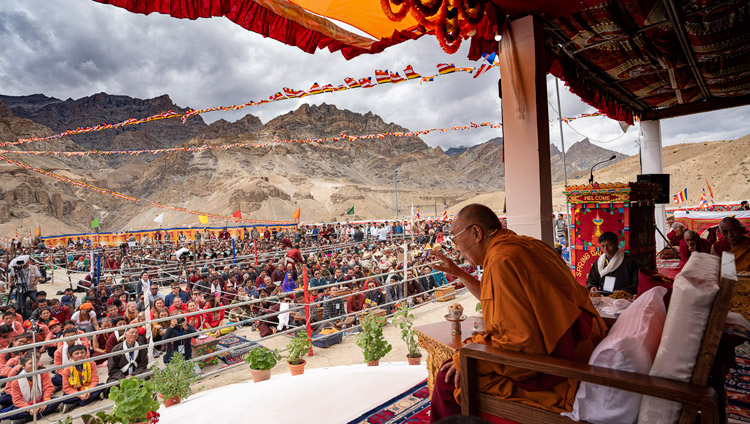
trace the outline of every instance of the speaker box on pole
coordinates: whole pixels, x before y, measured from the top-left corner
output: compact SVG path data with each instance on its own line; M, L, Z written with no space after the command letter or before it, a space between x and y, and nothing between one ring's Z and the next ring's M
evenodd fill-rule
M661 187L658 195L655 201L656 204L670 204L670 174L641 174L637 176L637 182L649 182L657 184Z

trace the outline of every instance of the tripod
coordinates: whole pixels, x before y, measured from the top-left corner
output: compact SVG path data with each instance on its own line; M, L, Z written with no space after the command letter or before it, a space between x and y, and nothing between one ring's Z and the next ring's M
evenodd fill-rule
M9 292L6 304L6 308L10 303L15 290L16 302L16 312L22 315L22 317L26 318L27 288L26 281L26 277L22 266L16 266L13 271L14 279L14 283Z

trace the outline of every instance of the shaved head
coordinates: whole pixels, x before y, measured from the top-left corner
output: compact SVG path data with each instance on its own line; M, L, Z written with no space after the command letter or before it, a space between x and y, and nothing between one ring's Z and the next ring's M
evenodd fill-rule
M489 231L502 228L500 221L495 213L487 206L479 204L470 204L461 209L455 218L459 218L468 225L478 225L484 229Z
M722 235L730 244L733 247L742 243L746 231L739 220L734 217L729 216L722 219L719 225L719 228Z
M684 237L686 240L690 240L699 238L699 234L696 232L692 230L688 230L684 232Z

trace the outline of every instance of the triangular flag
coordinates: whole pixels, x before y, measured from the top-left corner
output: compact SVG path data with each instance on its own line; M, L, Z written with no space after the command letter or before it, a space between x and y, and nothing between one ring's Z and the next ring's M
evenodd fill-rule
M292 216L293 220L298 221L300 220L301 212L301 208L298 208L293 214Z
M101 225L100 224L99 218L95 218L91 223L91 228L97 228Z
M703 189L702 192L699 202L699 207L704 208L708 207L708 203L706 197L705 189Z
M207 224L208 222L208 216L206 215L199 215L199 222L203 224Z
M355 211L354 213L354 205L345 213L348 215L354 215Z
M442 214L442 219L443 221L447 221L448 219L447 209L444 209L443 216Z
M242 219L241 213L239 209L232 214L232 217L238 219Z
M163 223L164 217L164 213L160 213L153 221L153 222L158 223Z

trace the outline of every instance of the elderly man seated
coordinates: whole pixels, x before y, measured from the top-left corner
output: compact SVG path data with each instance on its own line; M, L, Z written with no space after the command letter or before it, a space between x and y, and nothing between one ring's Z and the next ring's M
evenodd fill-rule
M679 222L675 222L672 226L672 230L668 232L666 236L670 244L677 249L684 237L685 228L683 224ZM676 258L677 256L673 250L667 247L660 252L660 257L665 258Z
M638 286L638 271L639 265L627 255L618 247L619 241L616 234L608 231L602 234L599 238L599 243L602 251L602 255L598 259L591 267L587 280L586 287L590 290L603 290L611 292L618 290L624 290L632 294L636 294Z
M146 349L135 350L128 352L121 352L123 351L141 346L143 341L139 344L138 328L132 327L125 330L125 339L113 348L112 353L121 353L108 359L108 383L126 378L130 376L136 376L146 372L148 360Z
M732 252L735 256L735 263L737 272L750 272L750 236L739 220L734 217L725 217L720 223L719 228L723 239L716 242L711 249L711 253L720 256L725 251Z
M440 252L433 251L432 256L442 262L433 268L460 278L471 293L481 301L486 331L468 338L466 342L484 344L509 350L561 358L586 363L596 344L604 337L606 326L592 305L586 290L576 282L567 265L553 249L541 241L503 229L497 216L490 208L476 203L465 207L457 214L452 223L452 237L457 249L474 266L483 266L484 271L480 282ZM577 387L576 381L541 374L510 366L488 364L479 368L479 385L483 391L503 399L515 400L557 413L571 410ZM447 416L460 414L458 354L445 363L436 377L432 398L431 421L435 422Z
M684 237L679 246L680 260L679 270L682 270L692 253L696 252L701 253L710 253L712 245L708 240L701 238L699 234L691 229L684 232Z

